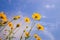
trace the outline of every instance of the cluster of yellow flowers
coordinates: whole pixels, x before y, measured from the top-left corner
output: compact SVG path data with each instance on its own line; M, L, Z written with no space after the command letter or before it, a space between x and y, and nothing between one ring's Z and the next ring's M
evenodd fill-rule
M3 26L8 25L13 33L13 29L12 31L13 28L15 31L13 23L11 22L13 21L8 21L7 17L4 12L0 12L0 26ZM41 19L41 15L38 13L36 12L32 14L32 17L35 22L35 20L38 21ZM37 24L36 27L38 30L42 30L43 32L44 28L41 24ZM25 30L22 32L25 34L25 38L29 38L30 36L30 32L28 32ZM31 21L29 17L25 17L24 20L26 23L30 23L30 21ZM36 38L36 40L43 40L37 35L39 34L34 34L34 38ZM14 16L13 19L14 20L16 20L20 19L20 18L19 14L18 16ZM20 27L20 26L19 22L16 26L16 28ZM28 27L29 26L26 26L26 30ZM33 27L29 30L31 31ZM10 34L11 34L11 33L10 32ZM9 35L8 34L8 36L9 36ZM0 40L1 40L1 39L0 38Z
M5 25L3 24L7 23L7 19L6 15L2 12L0 12L0 26Z

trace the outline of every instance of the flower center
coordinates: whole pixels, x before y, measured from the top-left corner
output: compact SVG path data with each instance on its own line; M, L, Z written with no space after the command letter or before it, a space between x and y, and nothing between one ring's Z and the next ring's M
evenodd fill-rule
M38 18L36 15L35 18Z
M41 29L41 27L38 27L38 29Z
M0 16L1 19L4 19L2 18L4 17Z
M37 36L34 37L37 38Z
M28 20L25 21L28 22Z

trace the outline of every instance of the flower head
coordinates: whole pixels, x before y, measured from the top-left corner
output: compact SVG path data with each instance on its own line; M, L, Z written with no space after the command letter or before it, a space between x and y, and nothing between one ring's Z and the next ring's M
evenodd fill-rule
M35 20L40 20L41 19L41 15L40 14L36 12L37 13L33 13L32 16L32 18Z
M30 37L29 32L25 32L25 37L29 37L29 35Z
M21 17L19 16L13 16L15 17L12 19L17 20Z
M16 27L20 27L20 24L17 24Z
M26 23L30 23L30 18L26 17L25 16L24 20Z
M36 40L42 40L39 36Z
M44 30L44 28L41 24L37 24L37 29L40 30Z
M39 34L34 34L34 38L36 38L36 40L41 40L41 38L37 35Z
M36 34L34 34L34 38L38 38L39 36Z
M0 12L0 19L4 21L7 21L7 18L5 14L3 13L5 12Z
M8 25L12 30L13 28L13 23L11 22L9 22Z
M0 26L4 26L7 22L7 18L5 14L3 13L5 12L0 12Z

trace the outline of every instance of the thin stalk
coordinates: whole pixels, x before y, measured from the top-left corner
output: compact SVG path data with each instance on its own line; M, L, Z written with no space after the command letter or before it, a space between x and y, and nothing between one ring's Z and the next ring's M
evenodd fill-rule
M0 31L0 33L3 29L4 31L4 27L5 29L8 24L9 23L7 23ZM9 21L12 22L14 20Z
M24 33L24 32L27 28L24 30L23 31L22 35L21 34L20 40L22 39L22 36Z
M35 24L35 22L34 22L29 32L29 34L32 30ZM25 40L27 40L26 37Z

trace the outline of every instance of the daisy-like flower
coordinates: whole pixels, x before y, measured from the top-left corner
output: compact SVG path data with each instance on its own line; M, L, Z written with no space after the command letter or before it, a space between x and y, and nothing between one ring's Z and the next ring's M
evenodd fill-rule
M37 24L37 28L38 30L42 30L43 32L44 28L41 24Z
M0 19L4 21L7 21L7 18L5 14L3 13L5 12L0 12Z
M29 32L25 32L25 36L26 38L30 36Z
M26 23L30 23L30 18L26 17L25 16L24 20Z
M12 30L13 28L13 23L11 22L9 22L8 25Z
M40 20L41 19L41 15L40 14L36 12L37 13L33 13L32 16L32 18L35 20Z
M41 38L37 35L39 34L34 34L34 38L36 38L36 40L41 40Z
M18 20L20 17L21 16L14 16L13 20Z
M38 38L39 36L36 34L34 34L34 38Z
M20 24L17 24L16 27L20 27Z
M0 12L0 26L2 26L6 24L7 22L7 18L5 14L3 13L5 12Z
M39 36L36 40L42 40Z

